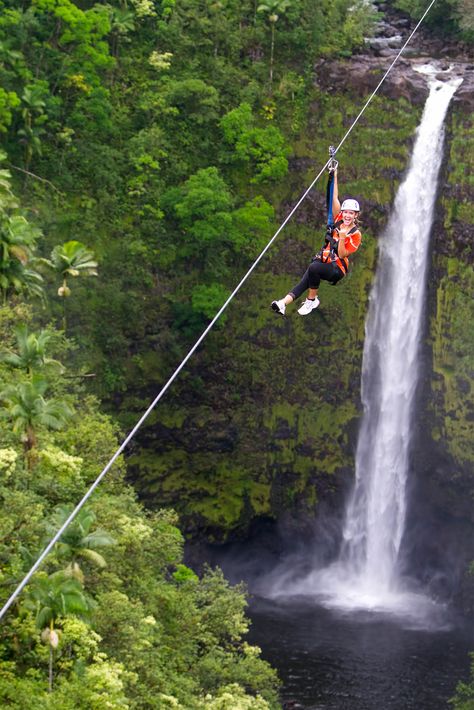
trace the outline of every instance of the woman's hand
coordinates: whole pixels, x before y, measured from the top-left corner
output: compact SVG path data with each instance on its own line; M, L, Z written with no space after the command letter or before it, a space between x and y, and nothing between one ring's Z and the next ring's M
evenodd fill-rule
M337 253L339 257L343 258L349 256L351 252L349 252L346 248L344 243L344 239L340 239L338 243L338 249Z

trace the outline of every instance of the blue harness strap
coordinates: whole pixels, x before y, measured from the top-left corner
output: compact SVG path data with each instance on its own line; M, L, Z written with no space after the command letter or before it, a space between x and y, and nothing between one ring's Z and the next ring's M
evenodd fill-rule
M335 157L336 150L332 144L329 148L330 161L329 162L329 170L326 196L328 217L327 224L327 231L330 235L332 232L332 227L334 223L334 217L332 208L333 204L334 178L334 171L337 167L338 163Z
M334 180L334 175L331 171L328 176L327 190L326 193L327 208L328 216L327 223L328 229L333 226L334 222L334 217L332 209L333 202Z

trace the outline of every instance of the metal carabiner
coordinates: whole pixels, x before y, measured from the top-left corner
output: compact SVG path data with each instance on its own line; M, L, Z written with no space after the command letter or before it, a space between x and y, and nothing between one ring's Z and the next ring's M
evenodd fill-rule
M329 146L329 152L330 158L328 162L328 170L329 172L333 172L337 169L338 165L338 161L336 160L334 156L335 156L336 149L333 145Z

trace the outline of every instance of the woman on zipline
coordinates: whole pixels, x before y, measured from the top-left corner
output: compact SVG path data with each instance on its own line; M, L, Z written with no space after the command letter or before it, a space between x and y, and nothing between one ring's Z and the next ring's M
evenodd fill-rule
M350 198L344 200L341 207L338 197L337 163L334 161L329 167L329 173L327 193L328 213L328 223L324 246L312 260L301 280L284 298L272 302L271 306L273 310L281 315L285 315L286 306L301 296L309 288L307 297L298 310L299 315L307 315L319 305L318 291L321 279L325 280L334 285L346 275L349 265L348 256L357 250L361 242L361 234L357 226L360 207L357 200Z

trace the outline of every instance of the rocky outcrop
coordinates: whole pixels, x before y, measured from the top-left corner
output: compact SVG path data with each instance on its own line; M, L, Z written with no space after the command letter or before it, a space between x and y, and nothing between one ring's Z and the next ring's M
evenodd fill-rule
M367 96L371 94L387 70L387 62L372 55L360 55L349 61L331 61L323 60L315 66L316 82L323 90L330 92L344 90L359 96ZM382 95L392 100L403 98L417 105L422 105L425 101L428 94L426 79L416 71L409 60L400 59L397 64L384 81L380 89Z
M444 79L447 74L464 79L453 100L454 104L461 105L467 111L474 110L474 59L471 48L461 44L446 44L431 35L421 26L389 72L380 89L380 94L392 100L403 98L417 105L423 105L428 92L425 77L417 70L424 64L433 63L439 67L439 78ZM386 72L415 27L415 23L407 17L402 17L389 8L384 8L384 20L378 23L375 37L366 38L364 50L347 60L320 60L315 66L315 83L324 90L330 92L347 91L358 96L370 95Z

